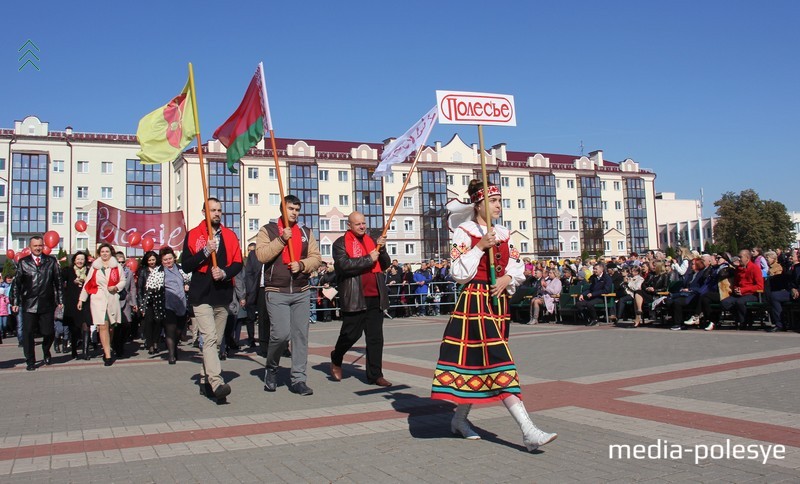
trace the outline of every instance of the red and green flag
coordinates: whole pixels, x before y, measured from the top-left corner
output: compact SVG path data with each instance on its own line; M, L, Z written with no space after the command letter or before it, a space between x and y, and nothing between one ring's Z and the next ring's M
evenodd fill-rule
M137 131L137 138L141 148L138 156L143 164L151 164L171 162L178 158L186 147L190 144L197 134L189 80L187 82L181 93L173 98L170 102L146 115L140 120Z
M234 113L214 132L213 137L219 140L227 149L227 167L233 174L238 172L235 166L248 152L255 145L264 138L264 134L272 128L263 71L263 63L260 63L247 89L242 101Z

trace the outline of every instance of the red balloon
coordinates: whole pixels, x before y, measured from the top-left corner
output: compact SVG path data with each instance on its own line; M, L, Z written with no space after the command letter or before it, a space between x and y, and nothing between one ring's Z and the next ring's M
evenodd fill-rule
M87 223L83 220L79 220L75 222L74 226L77 231L81 233L85 232L87 228Z
M136 272L138 268L138 260L132 257L130 259L129 257L125 263L125 266L129 268L132 272Z
M128 238L128 245L131 247L135 247L139 245L139 244L142 240L141 234L137 232L132 232Z
M44 242L46 247L51 248L51 249L55 247L59 244L60 240L60 236L59 236L58 232L52 230L46 232L43 237Z
M26 247L22 249L18 255L22 256L20 257L25 257L31 254L31 249L28 247Z
M11 259L15 259L15 251L12 249L8 249L6 253L7 258Z
M154 240L150 237L146 237L141 240L141 246L144 251L147 252L152 250L154 246Z
M52 248L48 246L45 246L43 249L43 253L46 255L50 255L52 251Z

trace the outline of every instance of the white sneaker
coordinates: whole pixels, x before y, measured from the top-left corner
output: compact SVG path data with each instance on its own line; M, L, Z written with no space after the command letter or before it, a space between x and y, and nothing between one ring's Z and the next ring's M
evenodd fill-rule
M698 325L700 321L698 317L694 315L684 322L684 324L689 326Z
M704 327L705 331L710 331L714 330L715 325L714 325L713 321L712 323L711 321L705 329Z

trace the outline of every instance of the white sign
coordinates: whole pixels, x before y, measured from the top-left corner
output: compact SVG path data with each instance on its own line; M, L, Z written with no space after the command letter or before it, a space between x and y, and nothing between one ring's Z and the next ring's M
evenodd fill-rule
M439 112L439 124L458 124L508 126L516 126L516 115L513 96L502 94L450 91L436 91L437 105Z

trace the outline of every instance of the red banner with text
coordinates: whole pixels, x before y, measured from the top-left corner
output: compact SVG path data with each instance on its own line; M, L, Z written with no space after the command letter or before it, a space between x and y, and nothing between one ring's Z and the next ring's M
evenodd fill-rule
M142 214L125 211L97 201L98 206L97 227L96 238L98 243L105 242L118 246L141 248L139 241L148 237L154 241L153 249L157 250L165 246L169 246L176 251L182 251L186 232L186 228L183 213L179 211L154 214Z

